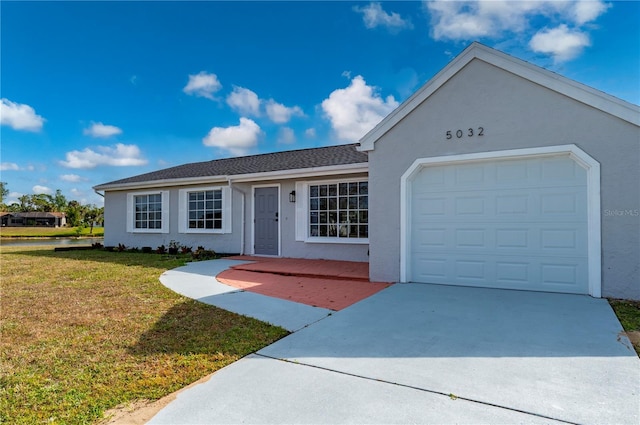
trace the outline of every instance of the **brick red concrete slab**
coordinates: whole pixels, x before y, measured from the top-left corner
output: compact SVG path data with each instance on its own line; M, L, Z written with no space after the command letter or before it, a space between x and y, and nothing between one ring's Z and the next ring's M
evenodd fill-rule
M341 279L356 280L369 282L369 264L365 262L305 259L285 258L255 257L251 256L234 256L227 259L236 260L253 261L250 263L234 266L233 269L287 275Z
M260 294L323 308L330 309L335 311L343 309L361 300L370 296L391 285L390 283L379 283L326 278L315 278L303 276L290 276L267 273L258 273L244 270L228 269L217 275L216 280L233 287Z

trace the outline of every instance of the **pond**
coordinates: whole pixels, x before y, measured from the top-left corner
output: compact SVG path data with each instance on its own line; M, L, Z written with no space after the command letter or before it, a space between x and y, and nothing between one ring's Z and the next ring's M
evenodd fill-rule
M90 245L94 243L104 243L104 238L83 238L79 239L75 238L0 238L0 246L35 246L52 245L56 246L65 245Z

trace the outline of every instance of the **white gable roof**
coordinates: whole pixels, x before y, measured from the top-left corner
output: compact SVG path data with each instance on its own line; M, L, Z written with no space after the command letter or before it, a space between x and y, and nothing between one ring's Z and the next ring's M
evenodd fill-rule
M478 43L474 42L408 99L386 117L360 140L359 150L364 151L374 150L374 143L423 102L470 62L476 58L537 84L559 93L640 127L640 107L627 102L562 76Z

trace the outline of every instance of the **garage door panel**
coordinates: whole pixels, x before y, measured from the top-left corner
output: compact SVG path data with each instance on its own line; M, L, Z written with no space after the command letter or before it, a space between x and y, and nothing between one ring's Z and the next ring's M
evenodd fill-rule
M510 221L514 222L533 221L555 223L560 221L569 222L587 220L586 203L586 186L574 186L570 190L557 188L525 188L488 191L484 190L468 191L451 191L445 195L430 196L426 194L418 194L412 201L412 218L414 223L433 223L432 216L440 216L444 222L467 222L478 219L499 222Z
M413 179L410 203L411 219L409 274L412 281L451 284L577 293L588 293L587 258L587 196L586 171L568 157L500 161L426 167ZM439 182L431 186L427 182Z
M521 223L523 227L506 227L502 224L496 223L486 223L484 227L465 227L452 225L438 228L421 227L414 232L415 236L412 240L411 250L415 253L421 252L432 253L447 252L453 255L457 253L478 253L488 255L503 255L507 253L514 255L545 256L566 256L587 257L586 236L577 224L572 222L570 227L563 223L554 225L534 223Z
M418 265L415 281L427 283L446 284L542 291L572 293L584 293L584 287L587 281L586 266L586 261L580 258L560 257L552 261L545 258L528 258L526 262L515 256L507 256L499 257L489 260L467 255L458 255L456 259L448 257L434 257L428 255L417 259Z

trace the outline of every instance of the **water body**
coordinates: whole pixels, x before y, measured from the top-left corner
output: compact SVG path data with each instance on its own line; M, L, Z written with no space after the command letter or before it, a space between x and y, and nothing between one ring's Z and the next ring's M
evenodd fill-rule
M51 245L55 246L70 245L85 245L89 246L95 243L104 243L104 238L83 238L79 239L75 238L0 238L0 246L47 246Z

